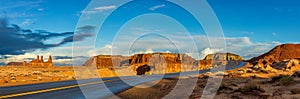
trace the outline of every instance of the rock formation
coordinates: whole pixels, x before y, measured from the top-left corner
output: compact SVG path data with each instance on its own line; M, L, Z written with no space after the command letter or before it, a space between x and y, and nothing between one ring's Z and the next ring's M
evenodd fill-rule
M217 60L223 60L227 61L234 60L245 60L240 56L235 54L229 53L217 53L213 54L209 54L203 59L206 60L214 60L212 59Z
M83 64L83 66L97 66L97 68L106 68L115 66L118 67L125 66L129 66L129 61L130 57L118 55L100 55L92 57Z
M185 54L167 53L149 53L147 54L137 54L132 56L130 64L133 68L135 70L140 66L147 64L151 66L154 66L154 72L160 73L163 72L174 72L185 71L193 69L197 69L197 64L195 64L196 60L193 58ZM161 71L162 70L164 71Z
M97 66L97 68L112 68L126 66L131 66L133 71L135 71L141 66L146 65L153 66L153 68L151 68L151 73L156 73L175 72L186 71L200 69L208 69L212 67L211 63L213 54L207 56L205 60L196 60L186 54L170 53L149 53L145 54L136 54L132 56L111 55L100 55L92 57L83 64L85 66ZM217 54L217 55L219 59L230 60L243 60L243 58L238 55L233 54L229 53L220 53L222 54Z
M126 66L132 66L133 68L133 70L135 70L140 66L142 66L146 64L152 66L156 67L155 68L154 70L165 70L163 71L155 71L158 72L174 72L182 70L187 70L196 67L192 67L195 66L197 67L195 63L195 59L185 54L162 53L149 53L147 54L136 54L132 56L111 55L101 55L92 57L83 64L85 66L95 66L95 65L99 68L117 67ZM181 66L182 64L182 68Z
M279 45L274 48L268 52L264 54L257 57L255 57L250 60L247 61L251 63L251 64L261 66L270 65L274 63L280 62L293 59L300 58L300 44L282 44L284 45Z
M24 66L31 67L53 67L52 58L50 55L47 62L44 62L43 57L42 55L40 60L39 56L38 55L36 59L34 59L28 63L25 61L24 61L22 65Z
M292 60L288 60L276 63L274 63L270 66L278 70L294 71L299 71L300 69L300 61L297 59L290 59Z

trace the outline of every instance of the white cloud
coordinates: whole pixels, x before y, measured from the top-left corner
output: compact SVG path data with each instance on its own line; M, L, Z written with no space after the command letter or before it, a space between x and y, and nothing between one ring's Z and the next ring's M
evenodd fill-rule
M81 13L88 14L93 14L105 11L114 9L118 6L112 5L108 6L103 6L97 7L93 9L82 11L81 12Z
M26 26L30 25L34 23L34 20L30 19L26 19L19 25L22 26Z
M110 44L108 44L103 47L99 49L96 48L89 51L88 52L88 53L90 57L100 55L100 54L103 55L111 55L112 45Z
M153 11L159 8L165 7L165 4L160 4L162 5L157 5L150 8L148 9Z
M272 34L273 36L277 36L277 33L273 32Z
M36 58L37 56L37 54L30 53L26 53L22 55L13 56L11 55L7 55L5 56L9 58L0 59L0 63L5 63L6 64L10 62L20 62L27 61L27 62L31 61L32 58ZM43 54L44 58L47 59L49 58L45 56L52 55L50 53L47 53Z
M207 48L201 51L201 53L205 55L216 53L222 51L224 49L213 49Z
M178 33L174 34L175 33L165 33L161 32L165 36L171 40L163 38L157 37L147 37L135 40L136 38L142 35L146 32L136 33L139 31L134 31L134 33L129 35L124 35L120 34L116 37L113 45L107 45L104 47L94 51L94 55L105 54L125 55L138 53L155 52L167 52L165 51L176 52L179 48L181 51L181 53L185 53L195 58L200 59L204 59L205 55L217 52L229 52L237 54L247 59L260 55L268 51L277 45L282 43L274 41L270 42L254 42L248 37L236 37L214 38L210 38L210 42L205 35L193 35L192 37L194 40L197 47L197 51L193 47L193 42L190 37L190 36ZM227 44L225 49L223 44ZM223 39L226 41L222 43ZM209 45L213 43L213 46Z
M40 11L44 11L44 9L43 8L39 8L36 10Z
M114 5L110 5L112 6L103 6L95 8L94 10L99 11L111 10L116 8L116 6Z

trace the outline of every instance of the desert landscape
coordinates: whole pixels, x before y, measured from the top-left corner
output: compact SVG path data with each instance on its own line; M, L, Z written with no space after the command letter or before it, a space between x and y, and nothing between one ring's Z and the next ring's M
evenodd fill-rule
M53 60L49 59L46 66L43 65L43 59L39 59L39 56L28 64L36 64L34 65L24 65L8 64L8 66L0 66L1 86L11 86L52 82L64 81L80 79L102 78L120 76L135 76L139 71L143 72L142 75L146 75L163 74L179 72L210 69L218 67L218 65L212 65L221 61L227 64L236 64L237 61L243 61L247 63L244 67L238 68L221 72L210 72L203 74L191 76L188 76L183 80L198 79L197 84L193 92L190 96L191 99L200 98L203 90L206 85L214 86L214 83L205 84L209 77L224 77L215 98L235 98L233 99L254 98L290 98L297 99L300 95L300 59L299 61L300 53L300 44L282 44L284 45L279 45L262 55L253 58L249 60L245 60L238 55L229 53L209 54L202 60L196 60L189 56L184 54L162 53L138 54L131 56L123 56L119 55L115 56L105 55L101 55L92 57L83 64L83 66L47 66ZM136 86L118 94L119 97L127 99L136 98L161 98L168 94L176 84L179 78L175 78L171 79L164 79L154 82L160 82L148 88L140 88L137 86L146 86L150 82ZM138 69L146 65L151 69L149 70ZM95 70L91 71L91 68L98 68ZM190 84L184 84L181 86L187 86ZM75 70L81 70L79 72Z
M273 49L266 53L260 56L252 58L251 60L247 60L248 64L242 68L240 68L219 73L209 73L201 75L197 77L189 77L183 80L198 79L196 86L193 92L190 96L191 99L201 98L204 88L206 85L214 86L214 83L206 83L209 77L213 77L224 76L224 77L215 97L215 99L227 98L236 99L298 99L300 95L300 73L300 69L299 52L300 44L285 44L283 45L278 45ZM126 91L122 92L116 95L125 99L139 98L148 99L158 99L162 98L168 94L176 85L179 78L172 79L164 79L154 86L147 88L140 88L138 85ZM146 86L154 82L151 82L140 85L141 86ZM187 86L190 84L183 84L179 86ZM184 94L184 92L176 94Z
M300 32L300 0L151 0L44 0L1 0L0 7L0 99L92 99L162 99L196 99L200 98L207 99L300 99L300 44L299 40Z

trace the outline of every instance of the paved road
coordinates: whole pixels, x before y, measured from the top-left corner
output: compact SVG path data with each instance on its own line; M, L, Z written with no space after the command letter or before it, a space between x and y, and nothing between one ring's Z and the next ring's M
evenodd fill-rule
M215 68L211 70L205 70L186 72L178 73L174 73L163 75L158 75L136 76L118 77L98 79L94 79L67 81L57 82L38 84L27 85L10 87L0 87L0 99L3 98L26 99L86 99L84 98L94 99L105 98L110 96L116 93L118 93L130 88L133 86L147 82L164 78L172 78L180 76L186 76L199 74L203 74L209 72L216 72L220 70L229 70L239 68L244 66L247 64L244 62L240 61L234 66L227 66L224 68L225 66L220 68ZM233 63L228 63L231 64L235 64Z

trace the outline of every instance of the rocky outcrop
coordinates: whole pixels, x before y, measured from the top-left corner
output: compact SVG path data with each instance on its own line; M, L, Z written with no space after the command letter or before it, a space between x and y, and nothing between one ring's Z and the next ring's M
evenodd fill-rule
M154 68L155 72L176 72L190 70L194 68L197 68L197 64L195 64L196 60L193 58L185 54L169 53L151 53L147 54L139 54L133 55L131 61L130 65L132 65L134 70L140 66L147 64L151 66L152 66L156 67ZM162 70L164 71L159 71Z
M37 58L32 60L28 63L26 61L20 62L11 62L6 65L9 66L22 66L26 67L24 66L29 67L45 67L43 68L47 67L45 68L49 67L53 67L52 58L53 57L49 56L48 61L45 62L42 55L41 57L37 56Z
M245 60L240 56L235 54L229 53L216 53L214 54L209 54L203 59L206 60L223 60L227 61L234 60Z
M176 72L193 70L198 69L208 69L212 67L211 63L212 61L211 56L212 58L213 54L207 56L205 60L196 60L188 55L187 54L169 53L149 53L145 54L136 54L132 56L111 55L101 55L92 57L83 64L85 66L96 66L99 68L109 68L127 66L131 66L133 71L136 71L140 66L147 65L148 65L154 68L151 69L152 74L153 73ZM238 55L233 54L229 53L221 53L217 54L218 58L226 61L227 60L243 60L243 58Z
M38 55L36 59L34 59L28 63L25 61L23 62L23 66L34 67L53 67L52 59L52 55L51 57L50 55L47 62L44 62L43 56L41 56L41 59Z
M201 60L197 61L196 65L197 64L199 69L201 70L208 69L212 67L212 60Z
M257 57L255 57L247 61L254 65L260 66L271 65L271 64L280 62L293 59L300 58L300 44L282 44L284 45L279 45L274 48L268 52L264 54Z
M299 71L300 69L300 61L297 59L290 59L292 60L288 60L284 61L271 64L271 67L279 70L292 71Z
M83 66L97 66L97 68L104 68L116 66L118 67L123 66L129 66L130 62L130 57L126 56L116 55L100 55L92 57L83 64Z
M10 62L6 65L9 66L23 66L23 63L21 62Z
M147 65L156 67L153 69L158 71L154 71L156 72L176 72L182 70L186 70L197 67L197 64L195 64L196 60L193 58L185 54L165 53L150 53L146 54L136 54L132 56L111 55L101 55L92 57L83 64L85 66L96 66L99 68L117 67L126 66L132 66L132 69L135 70L140 66Z

